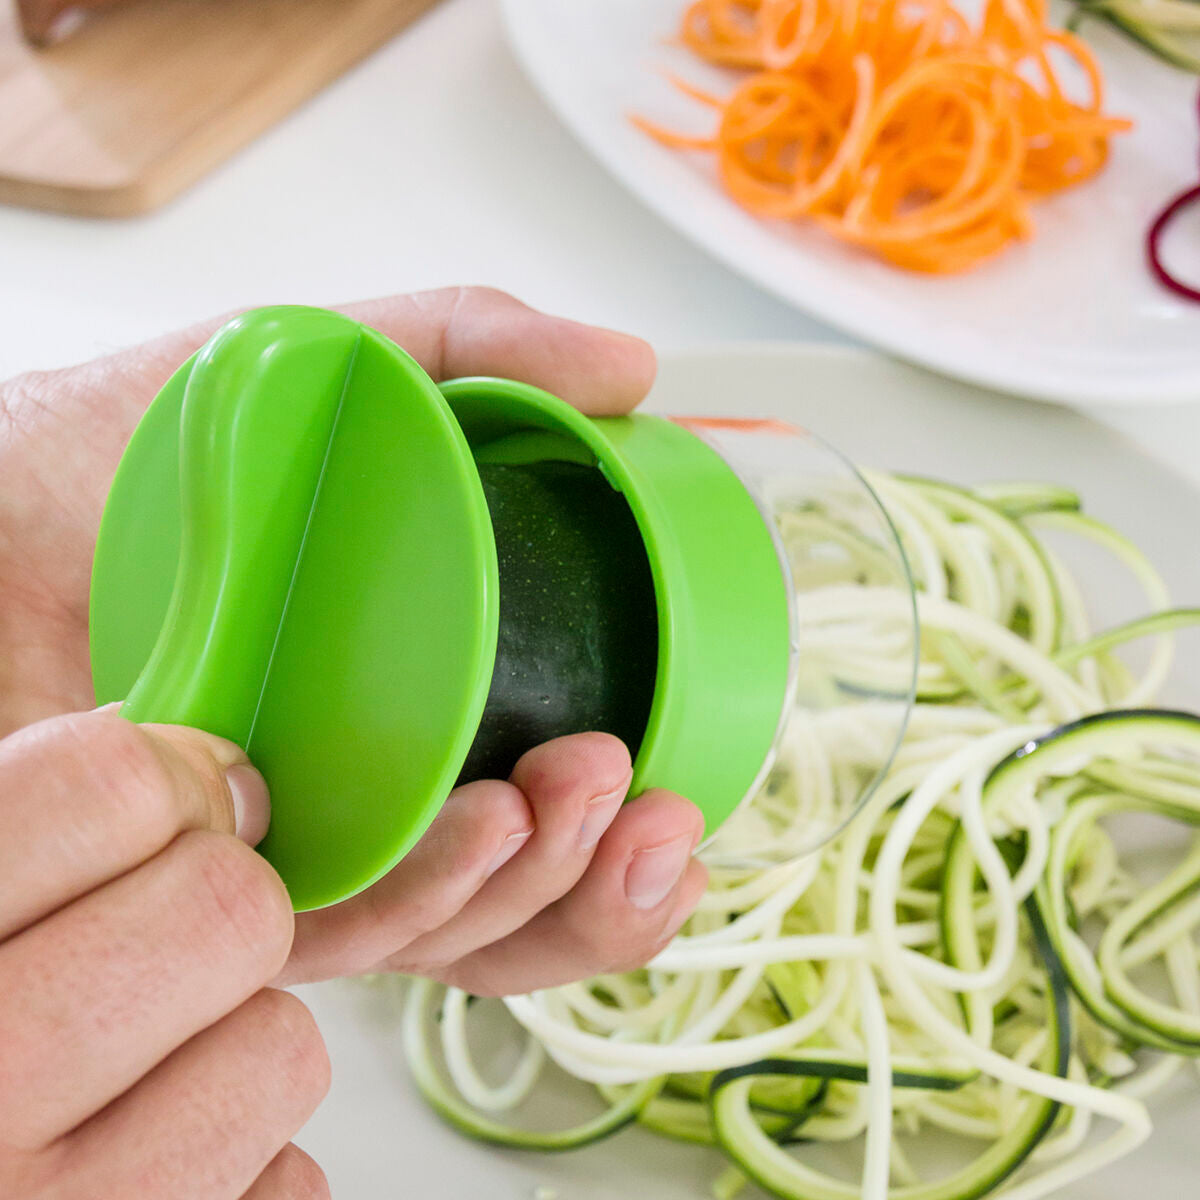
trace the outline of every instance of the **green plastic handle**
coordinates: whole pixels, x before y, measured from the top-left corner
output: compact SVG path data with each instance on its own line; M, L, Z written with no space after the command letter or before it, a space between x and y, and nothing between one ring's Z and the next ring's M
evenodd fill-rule
M380 877L416 843L448 794L480 722L495 657L498 620L497 563L490 519L470 449L439 389L409 356L383 336L331 311L274 307L236 318L171 379L138 427L113 483L97 543L91 611L93 671L98 701L127 697L123 711L130 719L193 725L241 743L268 780L272 799L272 824L259 849L279 871L298 910L342 900Z
M226 327L197 355L189 375L181 413L179 470L182 532L175 588L160 639L122 709L130 719L192 725L249 746L288 602L362 332L350 323L331 323L323 313L302 310Z

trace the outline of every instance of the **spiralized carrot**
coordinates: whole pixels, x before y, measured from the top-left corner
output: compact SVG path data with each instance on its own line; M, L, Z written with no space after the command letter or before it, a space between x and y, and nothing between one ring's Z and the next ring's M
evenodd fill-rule
M963 272L1033 233L1030 202L1088 180L1105 166L1111 135L1130 129L1130 121L1105 115L1103 75L1089 48L1075 35L1048 26L1044 0L988 0L974 29L950 0L693 0L683 15L679 38L694 54L711 63L749 72L724 99L675 79L682 92L718 111L717 129L709 136L685 135L636 116L636 125L668 147L714 154L720 182L734 200L758 216L809 222L896 265L926 273Z

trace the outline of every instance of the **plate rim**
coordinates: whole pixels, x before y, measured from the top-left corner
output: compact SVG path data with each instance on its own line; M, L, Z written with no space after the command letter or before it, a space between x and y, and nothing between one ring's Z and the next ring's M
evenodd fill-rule
M850 305L839 300L830 307L813 305L752 267L748 267L707 237L700 221L671 207L654 187L644 186L626 170L624 159L589 106L573 98L572 91L557 85L557 73L539 50L538 23L534 10L540 0L499 0L506 40L527 81L570 135L622 189L707 256L798 311L909 365L998 393L1034 401L1072 406L1139 405L1200 403L1200 353L1194 365L1147 374L1153 386L1134 388L1123 375L1117 383L1105 371L1095 371L1080 378L1078 371L1044 365L1029 369L1019 362L1006 372L973 362L969 353L940 353L936 347L928 354L915 355L906 341L856 318Z
M720 360L732 357L769 357L775 359L839 359L852 364L913 376L913 384L976 393L970 396L948 397L956 404L988 404L1015 405L1046 413L1066 413L1066 419L1085 424L1093 436L1099 435L1120 443L1131 453L1154 464L1157 470L1200 498L1200 482L1149 446L1099 418L1087 408L1061 404L1038 397L1008 392L956 376L941 373L921 363L888 354L871 345L773 338L769 339L730 338L693 345L670 346L657 352L659 366L706 359ZM647 396L654 410L656 379Z

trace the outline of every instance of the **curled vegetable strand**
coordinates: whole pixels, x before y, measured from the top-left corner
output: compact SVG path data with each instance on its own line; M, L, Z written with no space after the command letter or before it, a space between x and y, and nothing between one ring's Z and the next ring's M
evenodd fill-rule
M724 100L684 85L685 93L718 110L717 128L710 136L687 136L637 116L634 123L666 146L714 154L720 183L739 204L759 217L813 222L835 236L902 267L931 274L965 271L1033 232L1030 201L1082 183L1104 168L1112 135L1130 129L1130 122L1103 113L1103 74L1087 46L1073 34L1048 27L1044 0L988 0L977 29L945 0L696 0L685 11L679 37L693 53L711 63L749 72Z

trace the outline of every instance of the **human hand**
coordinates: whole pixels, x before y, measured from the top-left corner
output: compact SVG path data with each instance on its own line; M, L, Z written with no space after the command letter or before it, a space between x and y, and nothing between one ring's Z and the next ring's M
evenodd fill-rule
M329 1193L318 1166L289 1141L319 1102L328 1087L329 1065L320 1036L305 1006L291 994L266 987L288 956L293 930L291 907L278 875L247 846L262 837L269 821L266 787L236 745L194 730L167 726L136 726L107 711L49 719L0 741L0 1195L18 1200L89 1200L95 1197L170 1197L174 1200L314 1200Z
M293 954L281 978L289 982L382 968L426 973L481 993L524 991L643 962L676 931L704 889L704 870L689 859L703 827L698 811L678 797L654 791L622 806L631 771L625 747L609 736L585 734L552 742L527 754L507 782L478 782L456 790L419 846L386 878L349 902L298 918ZM80 710L93 704L87 653L87 608L91 559L100 512L121 452L145 406L172 371L221 324L216 321L80 367L25 376L0 391L0 639L0 733L54 713ZM627 411L642 398L654 375L653 353L639 340L545 316L487 289L450 289L350 306L344 310L402 344L436 378L492 373L538 384L593 414Z

